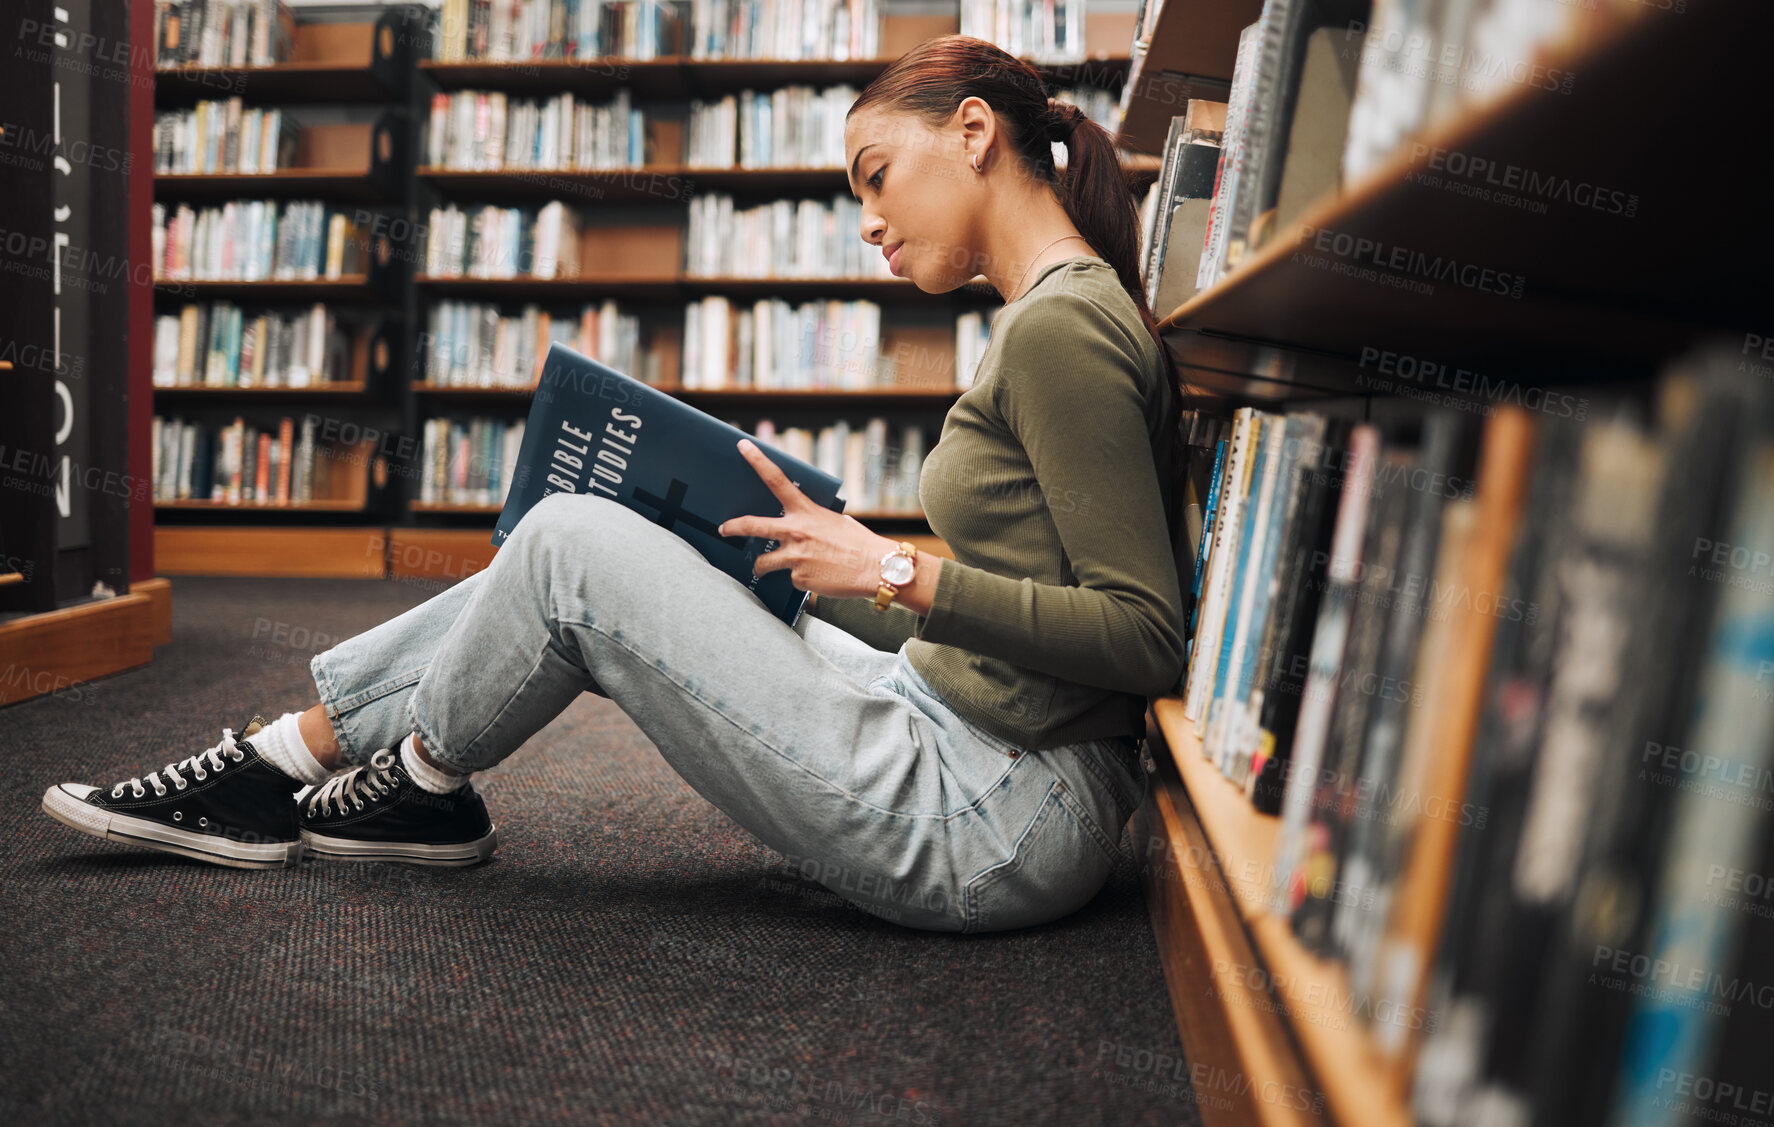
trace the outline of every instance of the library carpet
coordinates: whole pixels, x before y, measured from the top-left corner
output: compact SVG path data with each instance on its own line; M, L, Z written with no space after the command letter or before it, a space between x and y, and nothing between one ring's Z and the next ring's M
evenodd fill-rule
M113 782L200 751L256 711L269 716L312 703L309 655L420 602L430 591L395 581L175 579L174 638L147 667L0 710L0 938L9 978L0 1024L0 1120L11 1123L502 1123L1193 1124L1200 1120L1127 839L1110 885L1078 914L1038 929L968 936L908 930L860 911L800 874L690 789L613 702L588 694L499 768L478 778L502 835L492 860L467 870L308 863L283 871L232 870L79 835L38 811L42 790L59 781Z

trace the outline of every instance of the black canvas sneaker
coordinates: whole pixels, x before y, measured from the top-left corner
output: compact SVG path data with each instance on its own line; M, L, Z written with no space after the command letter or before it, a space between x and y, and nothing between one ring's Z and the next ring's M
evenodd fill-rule
M266 762L248 739L267 723L255 715L238 738L226 727L219 744L182 761L105 788L65 782L46 790L41 809L55 819L88 834L231 867L276 868L299 863L304 851L295 794L304 784Z
M496 846L496 832L482 799L469 782L449 794L436 794L419 787L402 767L395 749L375 751L370 763L334 777L307 795L301 806L301 835L312 857L329 860L392 860L425 865L458 866L473 865L489 856Z

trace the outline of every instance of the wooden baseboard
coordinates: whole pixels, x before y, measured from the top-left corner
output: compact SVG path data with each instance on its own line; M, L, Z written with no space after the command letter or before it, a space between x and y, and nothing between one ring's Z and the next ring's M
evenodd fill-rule
M1198 1097L1243 1094L1247 1103L1234 1112L1202 1103L1203 1122L1233 1124L1335 1124L1339 1127L1411 1127L1407 1082L1398 1062L1381 1054L1341 964L1315 957L1294 938L1287 920L1269 907L1280 819L1257 813L1242 793L1205 758L1177 696L1153 700L1147 733L1158 768L1152 798L1134 815L1133 830L1162 961L1191 1065L1225 1068L1233 1078L1199 1085Z
M134 585L130 594L60 610L26 616L0 624L0 706L43 696L59 696L71 703L91 703L100 692L84 681L148 664L155 645L170 640L170 592L163 580Z
M344 578L386 578L387 528L325 528L157 526L155 530L156 571L163 575Z
M130 594L147 594L151 604L151 644L156 647L170 643L172 639L172 593L170 580L162 577L131 584Z
M1129 822L1150 916L1187 1061L1186 1077L1152 1076L1152 1082L1175 1083L1186 1078L1192 1086L1202 1122L1210 1127L1326 1127L1331 1123L1321 1086L1311 1078L1268 986L1267 975L1244 926L1221 859L1209 842L1161 742L1150 740L1159 767L1150 796Z

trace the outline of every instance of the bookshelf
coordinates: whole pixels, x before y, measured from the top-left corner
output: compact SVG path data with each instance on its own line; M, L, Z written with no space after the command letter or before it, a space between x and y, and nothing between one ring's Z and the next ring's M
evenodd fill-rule
M275 64L254 66L204 66L185 64L155 67L156 106L188 105L199 100L236 95L267 104L290 103L378 102L399 96L405 88L406 49L413 37L412 15L400 10L389 10L372 22L327 23L302 21L295 26L289 59Z
M309 124L301 131L292 166L256 173L158 173L155 178L156 198L192 200L226 200L244 197L285 199L321 196L345 200L398 201L403 193L403 180L394 163L402 120L390 111L374 122Z
M60 7L45 0L24 0L7 8L28 43L0 74L0 100L8 107L0 131L11 151L0 167L0 196L17 239L0 320L5 390L0 433L8 464L0 496L0 705L31 699L90 700L80 683L149 663L156 647L171 642L171 589L143 556L145 497L132 488L142 418L132 413L147 377L134 329L145 318L145 292L128 269L146 240L146 175L129 157L148 107L140 55L113 50L142 32L142 10L120 5Z
M390 6L372 20L328 22L325 17L296 23L287 60L259 66L164 65L155 68L156 112L191 112L201 103L240 98L243 114L278 111L299 129L279 168L260 172L156 173L153 198L167 208L220 208L233 201L318 202L350 222L361 265L333 276L224 279L155 276L155 313L174 316L195 303L212 312L220 302L239 309L248 329L260 315L288 323L323 304L341 343L327 347L344 365L331 378L239 385L233 372L206 379L200 356L194 382L173 385L161 379L154 389L155 415L194 424L207 436L238 419L277 438L282 419L313 423L317 434L312 499L229 503L162 492L154 504L157 549L176 572L234 573L239 553L281 561L271 574L359 574L365 550L359 539L306 534L373 521L385 527L390 511L390 452L397 450L402 372L411 344L406 318L407 269L390 234L408 221L411 179L408 92L412 44L423 27L420 9ZM212 534L222 526L241 535L238 544ZM344 562L319 554L344 543ZM250 491L254 474L245 466L242 483Z
M1190 97L1224 101L1230 85L1240 30L1257 19L1262 9L1262 0L1166 0L1159 12L1144 50L1130 60L1123 118L1117 140L1128 149L1149 154L1161 154L1171 115L1181 113Z
M1403 148L1363 182L1320 202L1212 288L1164 315L1161 325L1181 358L1205 377L1251 375L1312 393L1355 391L1362 349L1380 344L1393 351L1451 359L1450 344L1473 366L1530 362L1547 370L1642 367L1667 359L1708 327L1729 329L1765 317L1767 288L1743 246L1766 244L1774 225L1760 206L1753 158L1730 135L1727 123L1642 78L1653 70L1679 83L1704 81L1721 100L1754 97L1756 78L1733 62L1710 7L1696 6L1693 20L1664 27L1650 17L1598 23L1589 37L1557 45L1545 66L1580 76L1570 94L1553 94L1525 85ZM1400 288L1342 283L1296 253L1313 249L1319 231L1381 247L1401 247L1525 279L1520 297L1455 285L1436 285L1432 303ZM1435 151L1537 171L1577 184L1630 186L1637 213L1628 219L1599 209L1565 206L1551 215L1447 192L1418 179ZM1693 221L1693 185L1683 169L1643 158L1642 138L1676 128L1688 134L1721 162L1707 202L1742 220L1730 239L1675 237ZM1284 372L1269 358L1288 353Z
M922 424L926 451L939 434L938 417L956 398L954 311L991 309L998 296L980 283L936 299L909 281L887 277L732 277L692 274L685 268L686 205L695 194L723 193L743 207L775 199L825 199L849 193L845 171L837 166L713 167L686 163L690 101L752 89L762 94L787 85L862 87L905 51L928 37L959 31L958 13L884 15L879 58L828 60L652 58L534 59L508 62L419 60L416 69L438 92L487 91L539 99L565 93L599 100L625 89L646 112L646 161L618 168L473 170L423 164L414 171L422 197L416 216L431 206L534 205L559 199L582 220L577 260L585 267L573 276L491 278L415 273L415 322L424 324L429 304L445 300L493 303L504 316L531 302L559 317L575 303L614 298L641 320L642 348L658 357L659 387L751 430L758 419L815 429L842 411L886 416L890 426ZM882 306L881 352L895 365L894 384L856 389L687 388L677 381L686 305L708 296L730 298L737 307L761 299L870 301ZM1035 64L1055 89L1077 86L1116 87L1126 78L1132 14L1086 13L1084 57L1070 62ZM416 431L427 417L519 416L528 405L529 389L435 385L414 367L409 425ZM438 522L496 514L497 507L420 502L416 485L405 509L413 518ZM926 526L920 510L852 509L858 519L889 523L896 538ZM1136 154L1123 162L1130 188L1140 190L1158 172L1157 161Z
M1370 419L1418 411L1409 379L1375 382L1376 350L1508 377L1519 387L1573 384L1633 391L1697 343L1764 324L1774 289L1757 265L1774 241L1774 221L1749 199L1764 178L1753 171L1756 157L1709 106L1756 98L1760 80L1754 45L1774 28L1771 13L1700 1L1677 13L1604 0L1569 36L1544 48L1534 61L1578 77L1566 93L1521 86L1455 115L1403 145L1364 178L1314 202L1214 285L1160 316L1162 333L1194 391L1220 408L1295 404ZM1388 1052L1343 1004L1355 995L1344 964L1312 955L1271 901L1281 819L1261 813L1204 753L1179 694L1151 698L1147 733L1158 765L1152 796L1130 825L1168 985L1191 1065L1248 1080L1247 1091L1200 1090L1205 1123L1405 1127L1412 1123L1413 1050ZM1239 28L1256 20L1262 6L1169 0L1129 81L1164 73L1230 78ZM1455 285L1436 285L1432 299L1401 286L1356 279L1309 260L1320 231L1383 248L1402 247L1524 278L1518 297ZM1422 175L1434 154L1451 154L1590 185L1619 186L1636 197L1633 217L1570 205L1539 210L1446 190ZM1451 828L1435 826L1400 894L1403 919L1434 949L1454 856ZM1181 105L1143 105L1137 88L1123 118L1122 142L1156 152ZM1673 131L1692 136L1697 150L1717 155L1702 192L1690 172L1650 155L1645 140ZM1476 728L1480 677L1465 677L1431 721L1456 744ZM1691 234L1700 196L1734 218L1728 239ZM1465 783L1457 762L1431 777L1430 793L1456 797ZM1188 95L1223 101L1225 94L1204 86Z

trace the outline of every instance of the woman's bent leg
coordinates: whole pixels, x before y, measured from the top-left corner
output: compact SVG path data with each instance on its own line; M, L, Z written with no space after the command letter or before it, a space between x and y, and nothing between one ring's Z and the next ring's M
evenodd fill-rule
M712 567L684 540L616 502L601 497L555 495L531 510L486 572L421 674L412 697L413 724L434 760L465 771L499 763L593 684L622 707L687 783L771 848L814 865L811 876L869 911L915 927L952 930L1015 926L1070 911L1096 890L1108 868L1102 828L1090 823L1091 802L1075 794L1041 753L1011 754L922 708L903 687L903 654L882 653L817 619L786 626L751 591ZM963 903L970 887L993 888L994 919ZM1027 903L1031 915L1004 910Z

